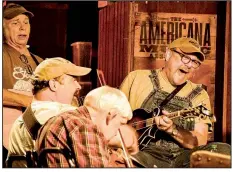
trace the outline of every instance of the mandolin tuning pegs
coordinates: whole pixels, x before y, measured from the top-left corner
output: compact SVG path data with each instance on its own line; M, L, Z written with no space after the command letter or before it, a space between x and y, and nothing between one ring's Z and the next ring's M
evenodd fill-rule
M206 119L207 117L205 115L201 114L200 117L202 119Z

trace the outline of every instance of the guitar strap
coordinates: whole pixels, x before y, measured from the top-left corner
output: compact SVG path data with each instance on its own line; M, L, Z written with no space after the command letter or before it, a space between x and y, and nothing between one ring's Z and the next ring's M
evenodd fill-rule
M30 53L32 57L36 64L37 67L39 64L39 62L36 58L34 54Z
M38 130L39 130L42 125L38 122L34 115L32 111L31 106L29 106L25 111L23 114L23 120L27 129L33 140L35 140L37 135Z
M37 132L41 126L41 125L37 120L34 115L32 111L31 106L30 106L24 111L23 116L23 120L26 127L29 133L34 140L36 139ZM33 53L30 53L31 56L35 62L37 66L39 65L39 61L38 61Z
M173 93L171 93L162 101L158 107L158 108L162 110L165 105L180 91L186 84L186 82L176 87L176 89L171 92Z

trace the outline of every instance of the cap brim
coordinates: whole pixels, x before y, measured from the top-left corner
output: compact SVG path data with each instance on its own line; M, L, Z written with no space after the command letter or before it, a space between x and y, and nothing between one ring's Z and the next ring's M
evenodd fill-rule
M202 52L197 49L192 47L188 47L182 46L183 47L179 47L179 48L182 52L187 53L195 54L197 56L200 61L204 61L205 60L205 56Z
M69 64L66 64L66 70L67 68L66 74L72 75L75 76L83 76L89 74L91 72L91 68L89 68L77 66L71 63L67 63Z
M4 18L7 19L11 19L21 14L25 14L26 15L30 18L34 17L34 14L32 12L19 9L19 10L14 11L4 14Z
M34 17L34 14L29 11L24 12L26 13L21 13L24 14L30 17L30 18Z

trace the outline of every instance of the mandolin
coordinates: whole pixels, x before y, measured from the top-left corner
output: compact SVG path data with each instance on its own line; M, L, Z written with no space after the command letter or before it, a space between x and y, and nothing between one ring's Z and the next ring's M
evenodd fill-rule
M133 117L129 122L128 124L135 128L137 131L139 135L139 139L138 140L140 149L143 149L145 146L149 144L152 139L155 139L156 134L158 130L156 126L155 127L155 122L154 117L160 115L161 110L157 108L150 112L149 112L144 109L137 109L133 111ZM203 106L201 105L194 108L191 108L173 112L162 116L167 116L168 118L173 120L177 118L182 122L186 122L189 126L186 127L190 130L194 130L194 122L195 118L199 118L204 120L208 117L213 117L213 114L207 109Z

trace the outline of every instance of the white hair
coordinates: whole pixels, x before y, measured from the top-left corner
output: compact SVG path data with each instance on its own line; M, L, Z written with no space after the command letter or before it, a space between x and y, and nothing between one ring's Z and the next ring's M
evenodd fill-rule
M101 86L103 87L99 87L89 92L86 96L84 100L84 106L86 106L95 110L99 109L100 110L108 110L115 109L120 112L121 115L125 117L129 120L132 118L132 110L129 103L127 98L123 92L118 89L110 87L111 86Z

